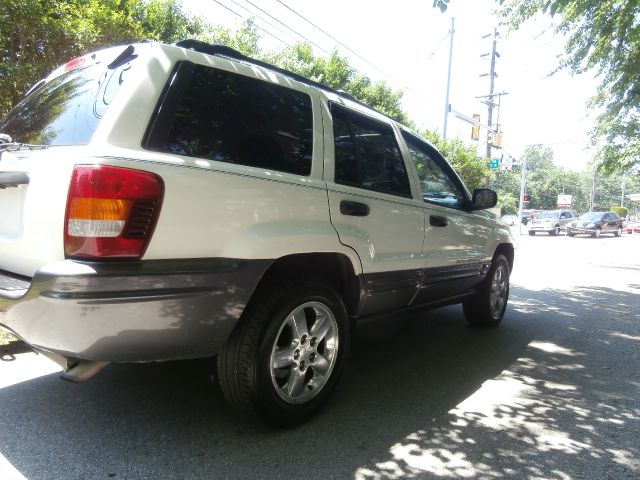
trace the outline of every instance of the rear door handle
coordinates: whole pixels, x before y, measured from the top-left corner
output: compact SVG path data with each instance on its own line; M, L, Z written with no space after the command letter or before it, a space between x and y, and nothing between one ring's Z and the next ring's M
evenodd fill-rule
M11 171L9 172L0 172L0 189L4 189L8 187L16 187L19 185L25 185L29 183L29 179L28 175L24 172Z
M340 210L341 214L351 216L368 216L370 212L370 207L367 205L362 203L351 201L342 200L340 203Z
M448 225L448 219L444 217L436 215L430 215L430 225L436 227L444 227Z

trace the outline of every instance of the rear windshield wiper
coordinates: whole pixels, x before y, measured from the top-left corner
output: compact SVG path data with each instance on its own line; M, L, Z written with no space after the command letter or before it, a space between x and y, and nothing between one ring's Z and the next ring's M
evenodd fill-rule
M9 135L0 132L0 152L7 151L16 151L28 149L29 150L44 149L48 148L48 145L38 145L15 142L12 139Z

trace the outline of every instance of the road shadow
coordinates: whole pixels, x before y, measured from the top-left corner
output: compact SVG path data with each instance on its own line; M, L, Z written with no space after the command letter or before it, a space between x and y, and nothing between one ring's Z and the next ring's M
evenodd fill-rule
M216 384L208 379L210 360L137 365L112 365L86 384L76 385L61 381L57 375L49 375L0 389L1 453L14 468L27 479L62 478L255 478L521 478L638 478L640 472L638 444L640 383L640 329L637 314L637 293L601 288L535 291L514 287L507 317L500 328L486 331L466 327L459 305L423 314L393 318L359 329L348 366L329 405L315 420L292 430L275 430L239 416L226 405Z

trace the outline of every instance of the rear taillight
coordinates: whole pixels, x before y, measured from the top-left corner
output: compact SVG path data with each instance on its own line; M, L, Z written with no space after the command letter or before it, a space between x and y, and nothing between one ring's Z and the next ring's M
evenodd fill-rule
M150 239L158 217L162 201L164 188L161 178L152 173L111 166L91 165L80 165L75 167L72 175L66 209L64 240L66 257L94 259L103 258L138 258L142 257Z

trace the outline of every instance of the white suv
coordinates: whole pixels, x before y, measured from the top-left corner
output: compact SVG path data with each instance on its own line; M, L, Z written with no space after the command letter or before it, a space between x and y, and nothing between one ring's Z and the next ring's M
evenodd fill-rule
M514 250L510 230L484 209L495 206L496 196L492 190L475 190L472 196L443 157L431 145L405 127L340 92L222 47L189 40L173 45L139 44L107 49L71 61L37 84L0 124L0 211L0 296L10 305L1 325L62 365L69 380L84 381L109 362L143 362L215 356L222 390L232 405L284 426L301 422L316 412L330 395L348 354L352 323L386 312L461 303L469 323L487 328L499 324L506 309Z

